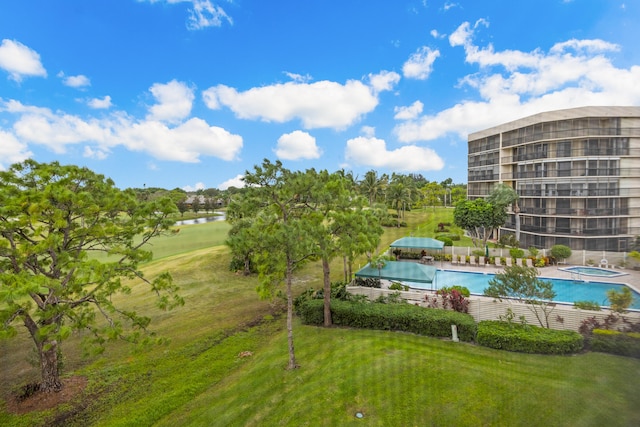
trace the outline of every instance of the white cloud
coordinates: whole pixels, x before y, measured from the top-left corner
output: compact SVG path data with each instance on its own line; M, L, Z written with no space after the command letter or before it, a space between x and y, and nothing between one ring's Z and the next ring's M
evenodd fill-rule
M463 22L449 37L449 42L452 47L468 44L467 43L473 33L470 27L470 22Z
M225 21L233 25L233 21L220 6L215 5L209 0L191 0L192 4L192 8L189 12L189 18L187 27L192 30L197 30L209 27L220 27Z
M20 115L13 125L13 133L19 141L42 145L57 153L64 153L67 146L83 143L92 143L91 148L84 154L93 156L109 153L113 147L122 146L130 150L146 152L155 159L185 162L199 162L201 156L212 156L228 161L236 160L243 145L242 136L232 134L223 128L208 125L203 119L193 118L177 126L172 127L162 122L149 120L137 121L122 112L116 112L104 118L84 119L80 117L43 108L25 106L17 101L0 102L0 110Z
M395 114L394 118L397 120L409 120L414 119L422 113L424 105L421 101L417 100L411 105L407 107L395 107L394 110Z
M396 77L389 73L384 72L379 75L369 77L375 90L359 81L349 80L344 84L328 81L322 81L311 83L301 83L293 82L253 88L240 93L234 88L223 85L214 86L203 92L203 99L210 109L230 108L238 118L282 123L300 118L305 129L322 128L342 129L358 121L363 115L372 111L378 104L377 91L388 88Z
M233 25L233 19L219 6L210 0L137 0L142 2L147 1L151 3L166 3L170 4L185 3L190 3L192 7L188 9L189 16L187 22L187 28L191 30L198 30L210 27L220 27L225 21Z
M572 39L565 42L557 43L551 48L550 52L554 54L560 54L566 51L571 50L578 52L591 53L595 53L611 51L614 52L621 50L618 45L597 39L587 40Z
M77 116L61 113L54 113L48 111L44 114L25 113L14 123L13 128L17 137L26 142L44 145L56 153L64 153L67 145L77 144L83 142L89 141L106 144L113 139L114 123L95 119L85 120Z
M460 25L449 37L449 41L451 46L458 46L462 45L465 46L470 45L473 33L473 29L477 28L481 25L488 27L489 25L488 21L481 18L476 21L472 29L469 22L465 22Z
M194 97L193 90L184 83L173 80L165 84L156 83L149 89L156 100L157 104L150 107L147 119L153 121L165 121L169 123L178 123L190 115Z
M236 176L226 181L225 181L218 186L218 189L222 190L226 190L231 187L241 188L245 188L245 183L243 179L245 175L238 175Z
M462 78L459 83L478 92L480 100L466 100L436 114L417 117L397 125L395 131L399 141L408 143L417 141L437 139L447 134L456 134L465 140L468 133L539 112L588 105L640 105L640 66L632 66L627 69L617 68L605 54L619 51L619 46L600 40L578 40L574 39L556 44L547 52L538 49L528 52L513 50L496 51L491 44L485 47L476 46L473 42L473 31L469 22L464 22L449 38L451 46L464 46L467 63L478 66L478 71ZM488 26L486 21L480 20L474 25L474 29L481 25Z
M362 126L361 130L360 131L361 134L366 137L374 137L375 135L375 127L371 126Z
M276 148L274 151L278 158L286 160L315 159L321 157L321 150L317 147L315 138L306 132L297 130L291 133L285 134L280 137Z
M439 31L435 29L433 29L430 31L430 35L434 38L438 39L442 39L446 37L446 34L443 34L439 33Z
M441 170L444 166L444 162L435 151L429 148L419 147L414 145L408 146L404 146L394 150L388 150L385 141L374 137L357 137L347 141L345 156L347 160L360 165L376 168L386 168L401 172L421 172L433 170Z
M409 59L403 64L403 73L406 78L414 78L420 80L426 80L432 72L434 62L440 55L440 51L430 49L429 47L423 46L418 51L411 55Z
M446 1L443 7L443 8L446 12L447 11L453 8L458 7L460 6L458 5L460 4L449 1Z
M197 182L194 186L188 185L182 187L183 190L187 192L194 192L199 190L203 190L206 188L204 183L200 182Z
M83 156L87 158L90 158L99 160L103 160L107 158L109 154L109 151L99 148L93 148L89 146L85 146L83 152Z
M300 83L306 83L313 80L312 76L308 74L304 75L294 73L286 72L285 71L285 75L286 75L293 81Z
M59 77L63 78L63 84L70 87L76 88L80 88L87 87L91 85L90 79L84 75L70 76L66 76L65 77L63 73L59 73Z
M33 153L29 151L27 145L21 142L11 133L0 130L0 170L4 170L12 164L21 162L31 157Z
M11 79L20 82L23 77L35 76L40 77L46 77L47 73L40 60L40 55L35 51L15 40L4 39L0 45L0 68L8 72Z
M118 131L118 136L127 148L134 151L144 151L157 159L195 163L200 161L200 156L211 156L229 161L236 160L243 144L242 136L234 135L222 128L208 125L203 119L193 118L178 126L171 128L163 123L155 121L146 121L133 124Z
M397 73L384 70L377 74L369 74L369 80L373 89L377 93L392 90L394 86L398 83L400 79L400 75Z
M111 97L108 95L101 99L99 98L95 98L87 100L87 104L90 108L97 109L107 109L111 107L112 105L111 101Z

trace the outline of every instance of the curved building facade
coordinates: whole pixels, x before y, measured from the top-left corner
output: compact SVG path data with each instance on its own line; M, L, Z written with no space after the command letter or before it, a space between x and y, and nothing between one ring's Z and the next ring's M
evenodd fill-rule
M556 244L566 245L576 250L628 251L635 237L640 235L640 107L581 107L541 113L470 134L468 140L468 198L486 197L497 183L504 183L515 189L519 196L520 220L520 247L549 248ZM500 234L516 232L515 212L510 212L508 222L500 230Z

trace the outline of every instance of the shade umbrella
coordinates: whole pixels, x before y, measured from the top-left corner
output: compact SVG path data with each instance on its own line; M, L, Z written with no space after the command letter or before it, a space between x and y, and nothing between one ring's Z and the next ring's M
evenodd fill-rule
M486 244L485 247L485 257L487 257L488 259L489 255L489 251L488 244Z

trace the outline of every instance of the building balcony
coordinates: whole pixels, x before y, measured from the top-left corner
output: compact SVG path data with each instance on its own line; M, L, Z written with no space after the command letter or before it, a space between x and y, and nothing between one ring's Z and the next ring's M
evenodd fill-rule
M580 227L555 227L543 226L521 225L520 230L522 232L543 235L556 235L571 237L571 236L582 237L602 237L623 236L632 237L640 234L640 227L615 227L591 229ZM515 224L511 223L506 223L502 228L511 231L515 231Z

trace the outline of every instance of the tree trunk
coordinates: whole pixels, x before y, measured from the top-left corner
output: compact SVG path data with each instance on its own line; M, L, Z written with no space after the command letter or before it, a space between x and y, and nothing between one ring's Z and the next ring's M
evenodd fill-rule
M53 340L43 343L44 345L39 346L41 373L41 379L40 390L46 392L59 392L62 388L62 382L60 381L58 367L58 344L56 340Z
M288 343L289 360L287 368L288 370L292 370L298 367L295 357L293 335L293 307L292 284L292 279L293 271L292 262L288 259L287 264L286 278L287 282L286 288L287 298L287 321Z
M250 263L250 258L248 255L244 260L244 274L245 276L249 276L251 274Z
M516 227L515 233L515 237L518 242L520 241L520 209L517 203L514 204L515 224L515 229Z
M41 379L40 390L47 392L56 392L62 390L62 383L60 380L58 366L58 342L55 340L48 340L40 338L39 333L40 328L36 322L28 315L23 316L24 325L28 330L33 340L37 350L40 362L41 374Z
M322 262L323 273L324 287L324 326L329 328L332 324L331 311L331 292L330 271L329 260L325 257L323 257Z
M349 279L348 281L347 257L345 256L343 256L343 263L344 279L345 283L348 283Z

